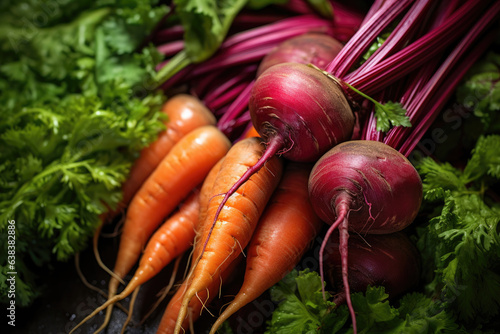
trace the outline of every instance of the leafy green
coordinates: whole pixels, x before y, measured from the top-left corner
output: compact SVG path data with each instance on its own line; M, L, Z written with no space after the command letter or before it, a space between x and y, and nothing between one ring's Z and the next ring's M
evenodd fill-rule
M203 1L195 0L174 0L176 13L185 30L184 35L184 41L185 45L184 49L177 54L158 72L157 79L158 82L163 82L167 80L176 73L190 64L202 62L207 59L215 53L224 40L231 25L235 17L247 3L249 0L207 0Z
M333 18L334 16L332 4L330 2L322 0L306 0L313 9L322 16L326 18Z
M411 123L408 116L406 115L406 111L399 102L388 101L384 104L376 103L374 106L375 112L375 116L377 119L377 125L376 127L377 131L387 132L392 126L396 126L411 127Z
M345 82L342 83L358 94L372 102L374 104L375 116L377 120L377 125L376 127L377 131L387 132L392 126L396 126L411 127L411 123L408 116L406 114L406 110L399 102L395 102L389 101L383 104L368 96L351 85Z
M295 270L289 274L279 283L270 290L272 300L280 303L274 312L266 333L296 333L323 332L335 333L346 321L348 316L347 309L342 308L336 313L331 312L335 304L323 298L321 286L321 279L317 273L306 270L299 273ZM326 324L331 325L325 329ZM328 298L332 297L327 293Z
M94 2L84 1L70 1L47 3L43 1L28 0L3 3L0 15L0 54L3 61L0 69L0 230L4 236L9 221L15 221L15 266L11 267L6 254L7 237L0 240L0 294L2 302L7 300L7 285L5 279L9 272L16 272L16 305L27 306L40 293L40 269L50 268L53 261L64 261L83 249L99 223L99 216L120 201L122 184L127 176L131 164L143 147L152 141L163 127L160 108L165 98L155 90L155 67L162 59L152 46L142 47L144 40L167 11L167 7L158 5L157 1L103 0Z
M268 324L267 333L352 333L352 329L347 308L344 304L338 307L330 301L323 299L321 289L321 281L318 273L305 270L300 272L293 271L279 283L271 289L271 296L274 301L280 303ZM352 293L352 302L357 315L358 333L465 333L455 322L453 316L429 298L420 293L410 293L401 298L398 308L390 304L383 287L368 287L365 293ZM327 293L327 299L331 299L331 295Z
M278 4L279 5L285 5L290 1L288 0L248 0L246 7L251 9L254 10L259 10L264 8L270 5Z
M468 72L463 82L457 89L456 95L458 101L467 107L472 109L474 115L480 119L485 128L488 132L500 130L498 112L500 108L500 56L498 53L490 52L472 67Z
M333 8L331 3L327 1L323 0L307 0L308 5L317 13L322 16L326 18L333 18ZM281 5L286 6L291 0L248 0L246 7L254 10L258 10L262 9L267 6L272 5Z
M446 163L441 164L429 158L424 158L418 168L423 177L424 195L426 201L442 203L430 220L427 228L421 229L419 244L428 272L435 271L427 287L431 294L439 295L445 307L452 309L462 320L469 323L487 321L498 315L500 308L500 276L498 265L500 258L500 237L499 233L500 205L489 196L488 186L494 185L500 177L500 158L497 151L500 146L500 135L481 136L464 169L460 170Z
M210 58L219 48L226 37L230 27L239 12L246 7L257 10L267 6L275 4L280 5L286 5L289 0L177 0L173 0L175 11L175 18L180 22L184 29L184 48L172 57L168 61L158 72L156 79L157 82L162 83L166 81L174 75L189 65L200 63ZM307 0L311 7L321 15L331 18L333 10L330 3L324 0Z

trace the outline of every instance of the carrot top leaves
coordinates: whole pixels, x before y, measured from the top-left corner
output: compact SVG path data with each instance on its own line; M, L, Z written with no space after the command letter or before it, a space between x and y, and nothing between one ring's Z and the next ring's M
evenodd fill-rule
M32 302L38 293L46 271L52 261L64 261L83 249L99 223L99 215L118 204L121 194L121 184L127 176L131 164L145 145L154 140L163 127L160 110L164 99L162 95L148 88L160 57L153 47L140 48L144 40L169 9L152 1L85 2L79 1L52 2L49 6L46 1L7 1L0 6L0 56L3 60L0 71L0 234L7 235L8 221L15 221L16 255L14 270L10 269L6 251L0 257L0 301L8 300L4 274L16 271L16 296L19 306L26 306ZM7 238L2 238L0 244L1 250L7 250Z

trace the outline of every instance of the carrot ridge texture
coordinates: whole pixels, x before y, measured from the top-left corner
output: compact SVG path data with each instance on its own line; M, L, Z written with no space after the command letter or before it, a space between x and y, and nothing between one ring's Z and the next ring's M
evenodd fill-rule
M257 223L281 177L283 167L282 160L275 156L268 160L265 166L255 173L228 198L226 204L217 216L217 212L223 196L233 184L241 178L249 168L255 164L263 154L265 149L262 139L254 137L239 141L231 148L225 157L213 188L213 195L209 202L206 217L201 228L201 236L195 247L193 258L195 262L187 278L189 282L176 323L175 334L180 332L191 299L206 288L212 281L217 270L224 271L229 265L242 251L247 245L250 240ZM216 216L215 226L211 225Z

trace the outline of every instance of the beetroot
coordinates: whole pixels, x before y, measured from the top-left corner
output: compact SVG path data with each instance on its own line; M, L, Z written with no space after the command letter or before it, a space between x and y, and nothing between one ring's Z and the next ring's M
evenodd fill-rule
M286 63L271 66L256 80L249 103L249 107L253 124L260 135L266 142L267 146L265 151L255 165L249 167L239 180L235 182L224 196L215 214L213 222L208 234L209 239L220 213L228 199L239 187L262 168L268 160L276 154L281 154L287 159L298 162L313 162L331 147L350 138L354 125L354 115L340 85L334 80L318 69L299 63Z
M343 143L333 148L316 163L311 173L309 187L310 195L313 199L316 212L326 223L333 224L349 213L349 230L364 234L382 234L400 231L413 221L420 207L422 199L422 183L417 171L406 157L388 145L374 141L358 140Z
M353 131L355 118L347 99L340 84L320 71L307 65L298 63L284 63L270 67L258 77L252 90L252 95L249 102L252 123L262 137L268 141L268 150L272 149L272 155L282 149L283 156L290 160L300 162L314 162L329 149L339 143L350 139Z
M270 67L278 64L290 62L294 63L313 64L319 68L324 69L337 54L339 53L343 46L339 41L328 35L320 33L306 33L287 40L276 47L264 57L259 66L257 72L257 77Z
M353 292L364 292L368 286L383 286L390 299L396 298L411 289L416 287L419 281L421 269L420 256L416 247L404 232L397 232L389 234L361 236L353 233L349 239L348 251L349 255L348 279L350 287ZM339 292L343 288L342 279L341 256L339 250L339 234L335 232L326 244L324 261L325 273L328 282ZM337 306L345 300L345 293L341 292L335 300Z
M309 179L309 192L312 204L319 217L331 226L326 235L320 250L320 274L324 282L323 261L323 256L326 243L335 229L339 228L339 248L342 266L342 275L346 299L353 323L354 333L357 333L356 320L350 297L350 287L348 281L348 245L349 231L354 231L360 234L386 234L400 231L411 223L418 213L422 199L422 184L419 174L406 157L388 145L376 141L358 140L347 142L337 145L320 158L314 166Z
M270 67L283 63L294 63L311 64L322 69L339 53L342 48L342 44L334 38L327 34L316 32L309 32L293 37L285 41L278 45L263 58L257 70L257 77ZM241 114L247 110L253 86L255 82L254 79L246 88L239 92L239 97L231 104L218 121L218 126L224 133L229 134L238 122L236 118L243 119L247 122L246 112L242 118Z

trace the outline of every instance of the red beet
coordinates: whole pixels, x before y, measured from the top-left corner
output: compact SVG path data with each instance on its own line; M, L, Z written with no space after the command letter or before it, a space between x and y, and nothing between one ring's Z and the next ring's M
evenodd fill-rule
M355 315L350 298L350 289L348 281L348 230L363 234L386 234L400 231L411 223L418 213L422 199L422 183L418 173L406 157L388 145L375 141L360 140L346 142L335 146L319 159L313 168L309 181L309 194L314 208L319 217L331 226L328 231L320 250L320 275L324 279L323 266L323 256L326 243L333 231L338 228L340 236L339 248L342 261L342 274L347 302L353 322L354 333L357 333Z
M416 286L419 282L421 267L420 256L416 247L404 232L396 232L391 234L377 235L368 235L362 236L355 234L350 234L348 249L349 257L348 278L350 287L353 292L360 291L364 292L368 286L383 286L391 299L398 297ZM325 273L328 282L338 290L343 290L341 256L339 249L339 234L335 232L326 244L324 261ZM336 299L337 305L346 298L343 291Z

